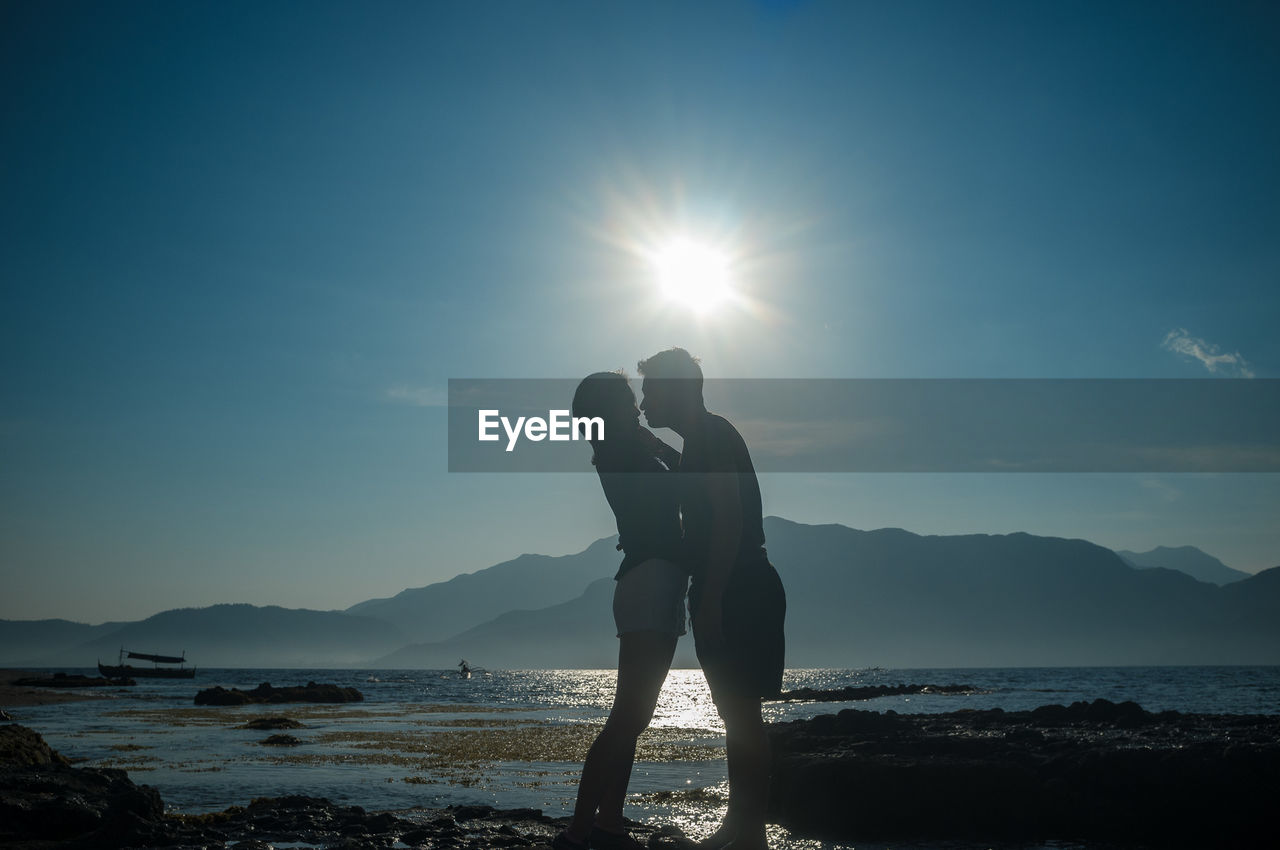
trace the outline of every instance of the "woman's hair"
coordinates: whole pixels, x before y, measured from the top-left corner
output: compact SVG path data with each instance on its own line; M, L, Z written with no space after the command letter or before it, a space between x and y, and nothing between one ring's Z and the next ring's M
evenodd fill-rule
M607 421L620 412L630 413L635 403L635 397L624 372L618 371L593 373L582 380L576 389L572 403L571 416L575 418L590 418L599 417Z

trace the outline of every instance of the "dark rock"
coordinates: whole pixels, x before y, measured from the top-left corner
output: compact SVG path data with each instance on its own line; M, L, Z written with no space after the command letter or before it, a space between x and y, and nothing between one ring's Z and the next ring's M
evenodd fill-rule
M973 686L956 684L944 685L899 684L825 689L802 688L781 693L777 701L825 701L829 702L862 701L888 696L915 694L977 694L986 692Z
M1245 846L1267 826L1271 803L1280 793L1280 716L1151 714L1134 703L1098 700L1025 712L969 711L929 715L902 715L851 710L773 727L774 775L770 805L771 818L799 835L846 841L967 839L984 841L1075 840L1154 843L1158 845Z
M296 746L303 742L294 736L285 734L276 734L260 741L259 744L265 746Z
M399 826L403 823L400 819L389 813L384 812L375 814L369 815L364 823L367 830L372 833L383 833L395 830Z
M220 706L265 703L311 702L318 703L341 703L363 701L363 696L356 688L339 686L335 684L318 684L312 681L303 686L288 686L277 688L268 683L263 683L248 692L233 688L229 690L219 686L199 691L194 699L195 705L215 705Z
M7 725L0 728L0 767L4 768L54 764L66 766L70 763L55 751L51 749L39 734L28 728L18 725Z
M259 730L292 729L305 728L303 723L284 716L253 718L238 728Z
M435 835L434 831L427 829L415 829L403 834L400 839L405 844L411 846L425 844Z
M456 821L463 821L481 819L491 817L496 810L493 807L485 805L451 805L446 809Z
M153 840L164 828L155 825L163 819L163 805L156 790L133 784L123 770L73 768L33 731L20 726L0 727L0 844L13 842L52 841L83 838L99 846L115 846Z

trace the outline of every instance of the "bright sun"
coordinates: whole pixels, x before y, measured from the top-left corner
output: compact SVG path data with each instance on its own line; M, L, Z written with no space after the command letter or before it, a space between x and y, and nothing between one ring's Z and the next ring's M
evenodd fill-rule
M653 262L663 294L669 300L677 302L700 314L707 314L723 304L730 296L730 264L727 256L713 247L685 238L673 240L654 254Z

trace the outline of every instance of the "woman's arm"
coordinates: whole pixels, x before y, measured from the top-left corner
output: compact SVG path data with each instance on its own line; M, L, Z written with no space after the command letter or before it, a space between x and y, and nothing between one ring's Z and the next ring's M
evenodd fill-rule
M643 426L638 426L641 442L645 445L646 449L666 465L668 469L674 470L679 464L681 456L680 452L666 443Z

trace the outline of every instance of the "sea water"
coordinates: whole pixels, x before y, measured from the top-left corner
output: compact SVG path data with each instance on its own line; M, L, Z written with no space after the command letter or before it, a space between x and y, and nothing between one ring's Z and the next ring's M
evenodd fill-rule
M248 803L253 797L304 794L407 815L456 803L539 808L554 816L571 812L582 756L610 710L615 678L613 670L478 671L465 680L454 671L230 669L200 669L195 680L138 680L136 687L103 689L106 698L11 709L10 713L78 765L123 767L137 783L156 786L170 811L205 812ZM1190 713L1280 714L1280 667L1117 667L1095 668L789 670L783 688L829 689L893 684L968 685L973 691L962 694L911 694L844 703L770 702L763 708L767 721L784 722L845 709L929 713L998 707L1010 711L1103 698L1116 702L1132 699L1150 711L1175 710ZM723 730L700 670L675 670L668 675L651 728L642 738L628 798L628 816L645 821L676 823L695 837L706 832L724 811L726 787L723 756ZM250 689L264 681L280 687L313 681L358 688L364 701L335 705L300 704L198 707L192 703L196 691L217 685ZM301 742L284 748L260 743L275 732L241 728L251 718L287 715L304 728L280 730ZM776 835L775 846L818 847Z

